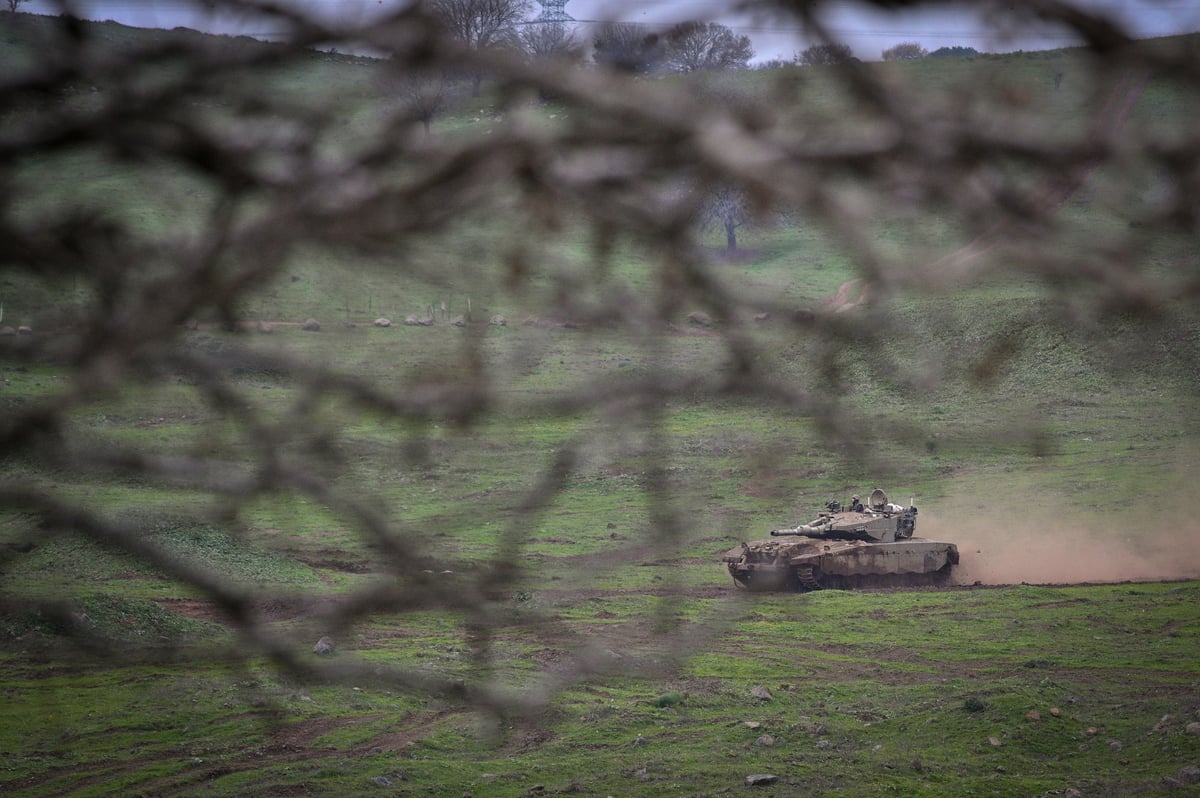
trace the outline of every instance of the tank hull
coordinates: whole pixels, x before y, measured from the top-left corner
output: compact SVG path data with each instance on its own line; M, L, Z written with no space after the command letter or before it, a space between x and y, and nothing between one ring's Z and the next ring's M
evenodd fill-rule
M727 552L723 558L735 583L742 587L759 590L811 590L825 588L849 588L896 585L933 584L948 580L951 567L959 562L958 550L954 544L918 538L886 543L852 540L773 539L745 543Z

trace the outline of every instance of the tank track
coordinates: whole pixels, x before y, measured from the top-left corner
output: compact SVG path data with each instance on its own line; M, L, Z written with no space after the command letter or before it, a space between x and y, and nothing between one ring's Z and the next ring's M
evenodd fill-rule
M796 569L796 580L798 589L802 591L812 591L821 590L822 586L816 578L814 574L814 570L812 566L801 566Z

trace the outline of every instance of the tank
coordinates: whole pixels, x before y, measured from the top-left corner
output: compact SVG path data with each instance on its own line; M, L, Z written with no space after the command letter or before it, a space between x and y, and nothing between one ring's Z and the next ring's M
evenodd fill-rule
M737 586L753 590L816 590L824 588L850 589L868 587L906 586L945 583L949 581L951 570L959 561L958 549L954 544L915 537L917 509L911 502L907 508L889 502L884 490L874 489L865 505L855 495L845 508L838 501L830 502L814 521L791 528L772 530L770 538L744 543L726 552L722 558Z

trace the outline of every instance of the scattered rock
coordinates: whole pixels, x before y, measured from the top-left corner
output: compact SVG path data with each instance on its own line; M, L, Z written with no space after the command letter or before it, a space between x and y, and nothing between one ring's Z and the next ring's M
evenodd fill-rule
M921 774L924 770L924 766L920 758L916 756L911 762L911 766L914 771Z
M497 314L492 316L489 320L489 325L494 326L507 326L508 322L507 318L505 316Z
M766 686L758 685L751 689L751 696L764 701L770 701L773 697L770 691Z
M746 721L742 724L747 728L753 730L760 728L761 724L760 722L750 721Z
M1002 746L1002 742L998 738L994 736L988 736L988 743L994 747L998 747Z
M816 745L818 749L824 750L830 748L831 744L829 740L823 739L818 741Z
M756 323L762 323L767 321L771 318L770 313L766 312L760 312L755 314L753 318Z
M1036 721L1040 720L1041 716L1039 712L1035 709L1029 711L1025 716L1027 720Z
M391 781L385 776L376 776L371 779L372 782L378 786L383 787L387 787L391 785Z
M391 326L392 322L388 319L384 317L381 317L376 319L373 323L375 327L382 328L387 328Z
M764 747L772 747L776 741L770 734L765 734L756 739L755 744L756 745Z
M433 318L429 316L422 317L408 316L404 319L404 324L408 326L432 326L434 322Z
M777 776L769 774L753 774L745 777L745 782L746 786L764 786L776 783L779 780Z
M1187 734L1194 735L1200 735L1200 722L1191 722L1186 725L1185 730Z
M1160 719L1152 728L1150 733L1160 733L1167 729L1172 719L1171 715L1165 713Z
M1175 777L1181 784L1190 785L1200 784L1200 766L1191 765L1183 767L1176 775Z
M1109 747L1114 750L1122 750L1123 746L1122 741L1115 739L1111 738L1105 741Z
M21 336L31 336L33 332L32 328L28 326L22 325L17 327L17 334Z
M1074 788L1068 788L1063 792L1064 798L1082 798L1082 793L1078 790Z
M648 744L648 740L644 736L639 736L634 739L632 744L636 746L643 746Z
M1087 735L1094 735L1098 733L1098 729L1095 727L1089 727L1085 730Z
M334 640L327 636L322 636L313 647L313 653L319 655L327 655L332 654L335 648Z
M713 326L713 321L712 317L702 311L692 311L687 316L688 323L696 326L707 327Z
M1049 711L1052 716L1057 718L1061 716L1061 709L1057 707L1052 707Z
M305 331L315 332L320 330L320 324L315 319L309 318L303 322L302 329Z
M639 768L634 774L639 780L644 781L650 781L650 776L647 768Z
M464 315L459 315L454 318L452 322L453 326L460 327L465 327L467 322Z

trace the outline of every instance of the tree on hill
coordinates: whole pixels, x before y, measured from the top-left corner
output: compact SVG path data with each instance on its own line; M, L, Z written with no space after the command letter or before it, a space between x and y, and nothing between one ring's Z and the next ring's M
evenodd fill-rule
M526 19L530 11L529 0L430 0L428 7L437 20L457 39L473 50L481 51L513 45L517 39L516 26ZM472 80L472 96L479 96L483 74L478 68L470 72Z
M933 58L956 57L973 57L980 54L975 48L964 46L943 46L929 53L928 57Z
M882 52L882 60L889 61L918 60L927 56L928 54L927 50L918 43L914 42L907 42L897 44L892 47L887 49Z
M730 28L716 23L684 22L669 29L663 36L665 69L684 73L702 70L735 69L745 69L755 54L748 36L735 34Z
M616 23L610 22L599 25L594 34L594 58L596 63L620 72L637 73L646 73L654 71L661 65L664 49L659 34L640 25L629 23Z
M5 0L8 10L15 13L23 2L26 2L26 0Z
M530 57L535 59L552 58L579 61L583 56L583 46L577 37L575 31L564 24L555 22L522 25L519 29L517 36L521 50Z
M425 135L429 137L434 119L445 111L453 93L455 82L452 76L443 71L433 72L417 69L413 69L404 74L397 74L393 71L389 71L384 78L384 86L398 98L403 107L409 111L422 125Z
M798 54L796 58L797 62L806 65L826 65L846 63L855 60L850 46L842 43L818 43L810 46Z
M713 190L705 202L700 216L701 226L706 229L716 226L720 227L725 234L727 252L735 252L738 246L737 230L749 222L751 217L745 193L740 189L728 187Z
M788 59L773 58L758 63L755 68L761 70L770 70L794 67L797 64L795 59Z

